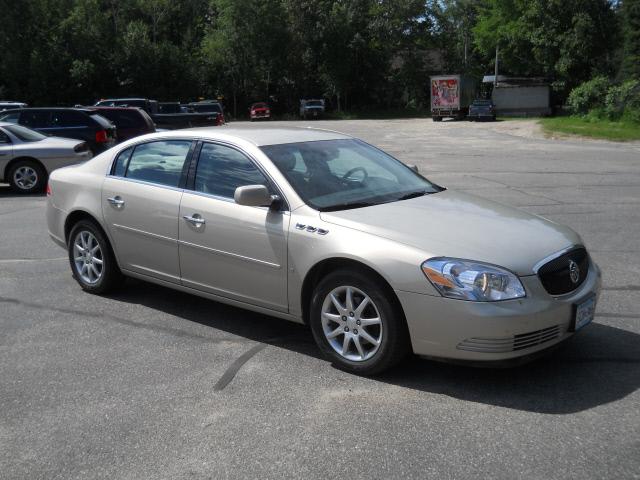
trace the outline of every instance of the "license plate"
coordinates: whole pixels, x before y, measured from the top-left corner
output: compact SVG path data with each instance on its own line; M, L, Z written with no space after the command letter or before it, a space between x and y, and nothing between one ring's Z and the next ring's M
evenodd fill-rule
M597 297L593 296L579 304L574 305L574 314L573 331L577 331L592 322L595 315L596 299Z

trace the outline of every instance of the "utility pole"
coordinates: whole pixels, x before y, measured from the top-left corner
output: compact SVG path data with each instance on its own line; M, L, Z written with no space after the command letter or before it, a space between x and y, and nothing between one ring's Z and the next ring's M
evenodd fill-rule
M499 69L498 65L499 61L499 46L500 45L496 44L495 64L494 73L494 89L497 85L498 81L498 73Z

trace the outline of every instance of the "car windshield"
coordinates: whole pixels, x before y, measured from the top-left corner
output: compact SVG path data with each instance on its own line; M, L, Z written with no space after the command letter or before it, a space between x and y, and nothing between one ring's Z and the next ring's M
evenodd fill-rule
M311 207L321 211L343 210L402 200L418 196L439 192L442 188L430 182L399 161L387 154L361 141L353 139L330 140L263 146L262 151L268 156L287 179L298 194Z
M320 101L307 101L306 104L306 106L322 106L322 102Z
M491 105L491 101L489 100L475 100L473 103L474 106L489 106Z
M48 137L38 132L22 126L18 125L12 125L3 127L10 133L16 137L20 140L26 142L33 142L40 141Z

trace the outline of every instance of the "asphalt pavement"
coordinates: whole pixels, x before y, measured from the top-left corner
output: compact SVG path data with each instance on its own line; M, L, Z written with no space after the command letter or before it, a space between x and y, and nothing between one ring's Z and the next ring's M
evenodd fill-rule
M183 479L359 478L626 479L640 477L640 144L514 137L490 124L417 120L296 122L351 133L418 167L425 176L442 185L497 200L569 225L580 234L603 273L604 286L595 321L550 356L516 369L475 369L413 358L379 378L365 378L343 373L321 358L306 327L130 279L122 290L104 298L83 293L72 279L65 252L47 238L43 196L18 196L0 184L0 479Z

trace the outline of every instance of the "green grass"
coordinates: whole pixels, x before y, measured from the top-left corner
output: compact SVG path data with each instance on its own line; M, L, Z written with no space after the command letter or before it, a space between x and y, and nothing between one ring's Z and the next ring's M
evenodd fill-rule
M549 134L558 134L572 135L614 141L625 141L640 140L640 124L625 120L615 121L592 118L570 116L564 117L544 118L539 121L542 126L544 131Z

